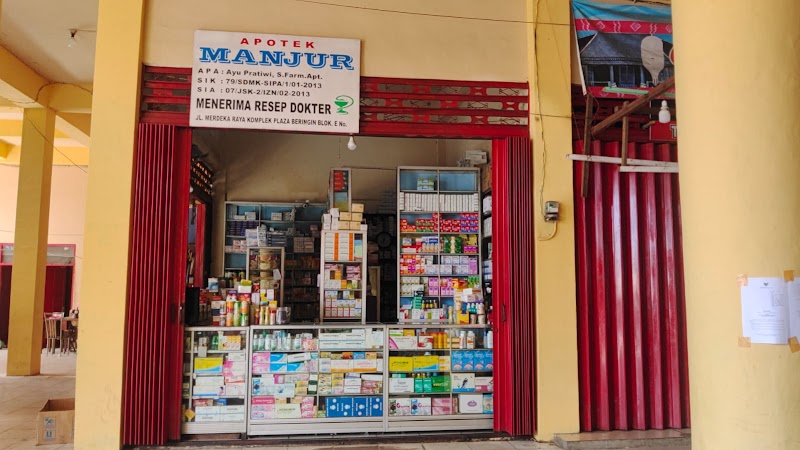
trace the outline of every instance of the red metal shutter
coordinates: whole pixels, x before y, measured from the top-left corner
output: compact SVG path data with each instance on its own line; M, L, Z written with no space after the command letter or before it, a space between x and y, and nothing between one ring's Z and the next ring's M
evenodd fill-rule
M531 141L528 137L516 137L493 141L493 217L493 316L496 347L495 352L496 388L495 429L514 435L533 435L535 428L535 403L534 384L535 344L533 230L533 167Z
M123 396L123 445L162 445L168 440L180 439L180 424L182 369L182 328L179 309L184 300L185 283L191 137L190 130L167 125L139 124L136 157L135 158L130 241L130 272L125 347L125 374Z
M581 427L584 431L609 430L684 428L690 425L684 288L678 183L678 174L620 173L618 165L595 163L589 165L590 175L589 198L580 198L584 163L576 163L574 174L576 214L576 261L577 269ZM667 144L630 144L628 156L634 158L676 161L677 147ZM621 143L594 141L591 154L620 157ZM582 142L578 141L574 152L583 153Z

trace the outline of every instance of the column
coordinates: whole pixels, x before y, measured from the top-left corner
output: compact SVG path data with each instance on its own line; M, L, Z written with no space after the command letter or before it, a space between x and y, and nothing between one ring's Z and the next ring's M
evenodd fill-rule
M787 449L800 447L800 381L800 353L791 353L789 345L764 345L740 346L737 339L743 335L738 274L753 277L782 277L785 270L800 269L800 191L797 182L800 178L800 105L800 67L796 43L800 42L800 3L794 0L775 0L767 4L745 0L717 1L674 0L673 19L677 63L676 84L679 125L680 178L683 225L693 450L720 449Z
M47 250L55 117L55 112L47 108L24 109L18 188L11 290L11 301L9 315L9 342L7 374L12 376L35 375L40 372L42 345L44 297Z
M124 342L125 335L129 244L129 235L133 164L138 116L144 0L99 0L98 29L92 111L92 135L85 232L83 281L81 289L81 314L76 391L75 448L88 449L120 448L121 436Z
M537 212L534 224L535 251L536 351L536 439L551 440L554 433L579 432L579 393L578 374L574 215L572 162L563 157L572 147L571 91L570 4L569 0L528 0L528 47L531 112L529 119L534 156L534 203ZM557 231L552 223L544 222L540 201L559 201L561 212Z

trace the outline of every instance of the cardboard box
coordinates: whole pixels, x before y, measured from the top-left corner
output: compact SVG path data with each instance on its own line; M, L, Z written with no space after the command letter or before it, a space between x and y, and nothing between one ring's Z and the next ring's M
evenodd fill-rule
M473 392L476 390L475 373L452 373L452 392Z
M37 422L36 426L37 436L37 445L62 444L73 443L74 425L74 413L75 405L74 398L68 398L66 399L51 399L47 401L37 415Z
M363 213L356 212L352 212L354 213L351 213L351 222L356 222L360 224L361 221L362 223L363 217Z
M349 212L341 212L339 218L340 221L348 222L351 221L351 213Z
M364 204L358 203L352 203L350 208L351 212L358 213L364 213Z

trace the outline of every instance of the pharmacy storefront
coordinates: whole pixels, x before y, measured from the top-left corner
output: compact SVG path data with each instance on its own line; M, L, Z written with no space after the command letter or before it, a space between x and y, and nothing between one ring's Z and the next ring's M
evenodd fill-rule
M533 434L532 156L527 119L528 85L523 83L364 77L361 40L199 30L194 33L192 67L144 67L134 181L138 191L133 202L132 241L140 250L131 256L126 353L140 355L125 362L126 380L149 380L153 383L126 383L123 428L125 444L155 444L209 434L224 439L264 436L462 430L528 435ZM165 285L154 291L151 280L162 279ZM146 352L152 347L168 349L162 353Z

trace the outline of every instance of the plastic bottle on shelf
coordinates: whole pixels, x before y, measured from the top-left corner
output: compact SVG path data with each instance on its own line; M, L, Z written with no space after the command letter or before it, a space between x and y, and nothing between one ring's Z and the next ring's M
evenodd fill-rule
M462 330L459 334L459 349L464 349L466 348L467 338L466 332Z
M475 347L475 336L474 332L470 330L467 334L466 341L466 348L469 349L474 349Z
M487 349L492 349L493 347L493 330L489 329L486 333L485 337L484 346Z
M211 350L219 350L219 338L216 334L212 336L211 345Z

